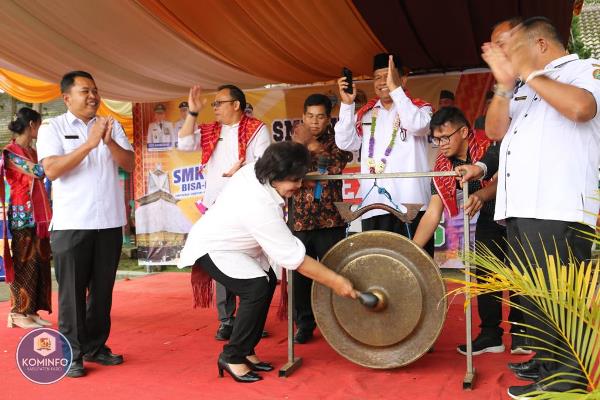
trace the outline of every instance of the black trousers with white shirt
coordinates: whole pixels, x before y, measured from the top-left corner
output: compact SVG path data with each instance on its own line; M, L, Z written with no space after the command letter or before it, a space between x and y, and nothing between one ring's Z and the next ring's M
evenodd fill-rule
M590 260L592 243L581 231L592 233L592 228L583 224L563 221L534 219L530 218L508 218L507 223L507 235L508 243L512 248L509 257L515 257L513 261L516 265L520 265L516 257L529 262L522 261L527 265L533 265L537 259L537 266L543 270L547 283L548 275L545 254L558 255L563 265L568 265L570 251L578 261ZM571 375L570 380L586 382L574 357L561 357L556 353L537 350L536 358L540 364L541 377L545 378L560 372L568 372L579 376L579 379ZM566 343L558 338L554 328L525 313L524 312L525 323L540 329L529 333L541 340L534 345L546 348L560 348L564 354L571 354L570 350ZM522 306L534 313L540 314L540 311L531 298L521 297ZM548 389L558 391L568 390L576 386L572 383L562 382L553 385ZM559 360L561 362L543 361L542 358L550 358ZM548 336L542 333L549 332Z
M240 299L236 317L233 323L233 330L229 342L224 345L221 356L226 363L239 364L246 362L246 356L254 354L254 349L261 339L268 312L277 282L277 278L273 270L269 268L268 277L261 277L246 279L238 279L227 276L216 266L207 253L196 261L210 277L221 284Z
M94 355L103 350L110 333L111 319L112 294L122 246L122 227L94 230L55 230L50 233L50 242L54 260L56 278L59 286L59 330L70 342L73 352L73 360L80 360L84 354Z

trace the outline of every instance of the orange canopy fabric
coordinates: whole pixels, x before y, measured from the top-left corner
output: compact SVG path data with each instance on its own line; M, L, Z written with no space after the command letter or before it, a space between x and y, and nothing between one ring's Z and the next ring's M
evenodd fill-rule
M341 68L348 65L356 75L368 75L372 73L372 56L385 50L358 13L350 0L308 0L298 1L276 0L204 0L196 4L179 0L137 0L141 5L179 35L202 51L226 63L246 72L280 82L293 83L305 83L330 80L341 75Z
M2 2L0 11L0 67L48 82L58 82L63 74L71 70L81 69L92 73L103 97L119 100L148 102L178 98L186 94L191 85L198 83L207 88L214 88L220 84L232 82L244 88L255 87L274 82L268 79L246 73L221 62L206 54L175 34L145 9L132 0L104 0L100 1L56 0L51 1L39 0L17 1L7 0ZM202 2L185 2L191 7L198 7Z
M356 75L370 75L372 55L384 51L397 52L409 68L420 73L444 72L485 66L480 56L480 44L488 39L492 25L506 17L544 15L554 21L562 34L568 33L573 7L573 1L538 1L524 0L478 1L459 0L443 2L431 0L410 1L334 0L114 0L91 1L70 0L3 0L0 11L0 67L48 82L57 82L66 71L81 69L92 73L103 97L129 101L152 102L184 97L193 83L210 90L224 83L233 83L245 89L276 83L311 83L331 80L339 77L342 66L349 67Z
M60 96L60 89L58 85L38 80L4 69L0 68L0 88L12 96L23 102L38 103L50 102Z
M44 103L54 100L60 96L61 94L59 85L35 79L4 69L0 68L0 89L1 89L15 98L23 102L36 103ZM113 116L123 127L130 141L133 141L133 123L130 102L128 107L120 102L114 102L103 99L98 110L98 115L105 116Z

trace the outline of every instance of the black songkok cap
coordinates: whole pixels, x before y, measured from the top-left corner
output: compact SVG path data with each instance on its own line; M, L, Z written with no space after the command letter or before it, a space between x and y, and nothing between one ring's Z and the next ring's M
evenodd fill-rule
M395 66L398 70L402 72L403 68L402 63L400 59L396 54L385 53L381 53L374 56L373 63L373 71L384 68L388 68L389 60L389 56L392 55Z
M440 99L448 99L455 100L455 96L454 93L448 90L441 90L440 93Z

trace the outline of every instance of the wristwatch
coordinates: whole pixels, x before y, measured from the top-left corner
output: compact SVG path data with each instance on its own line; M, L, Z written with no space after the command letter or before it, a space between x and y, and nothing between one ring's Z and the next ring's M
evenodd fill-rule
M507 99L512 99L513 97L513 90L505 90L501 88L498 84L495 84L493 87L493 93L498 96L503 97Z

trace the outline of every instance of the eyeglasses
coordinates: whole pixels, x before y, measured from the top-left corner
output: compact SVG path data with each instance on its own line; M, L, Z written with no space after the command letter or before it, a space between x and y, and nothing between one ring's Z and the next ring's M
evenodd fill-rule
M463 125L454 131L450 134L446 136L440 137L436 137L432 135L431 140L433 144L437 146L444 145L448 144L450 142L450 138L460 130L466 126Z
M232 100L225 100L215 101L211 103L210 102L211 107L216 108L220 107L223 103L234 102L238 100L230 99Z

